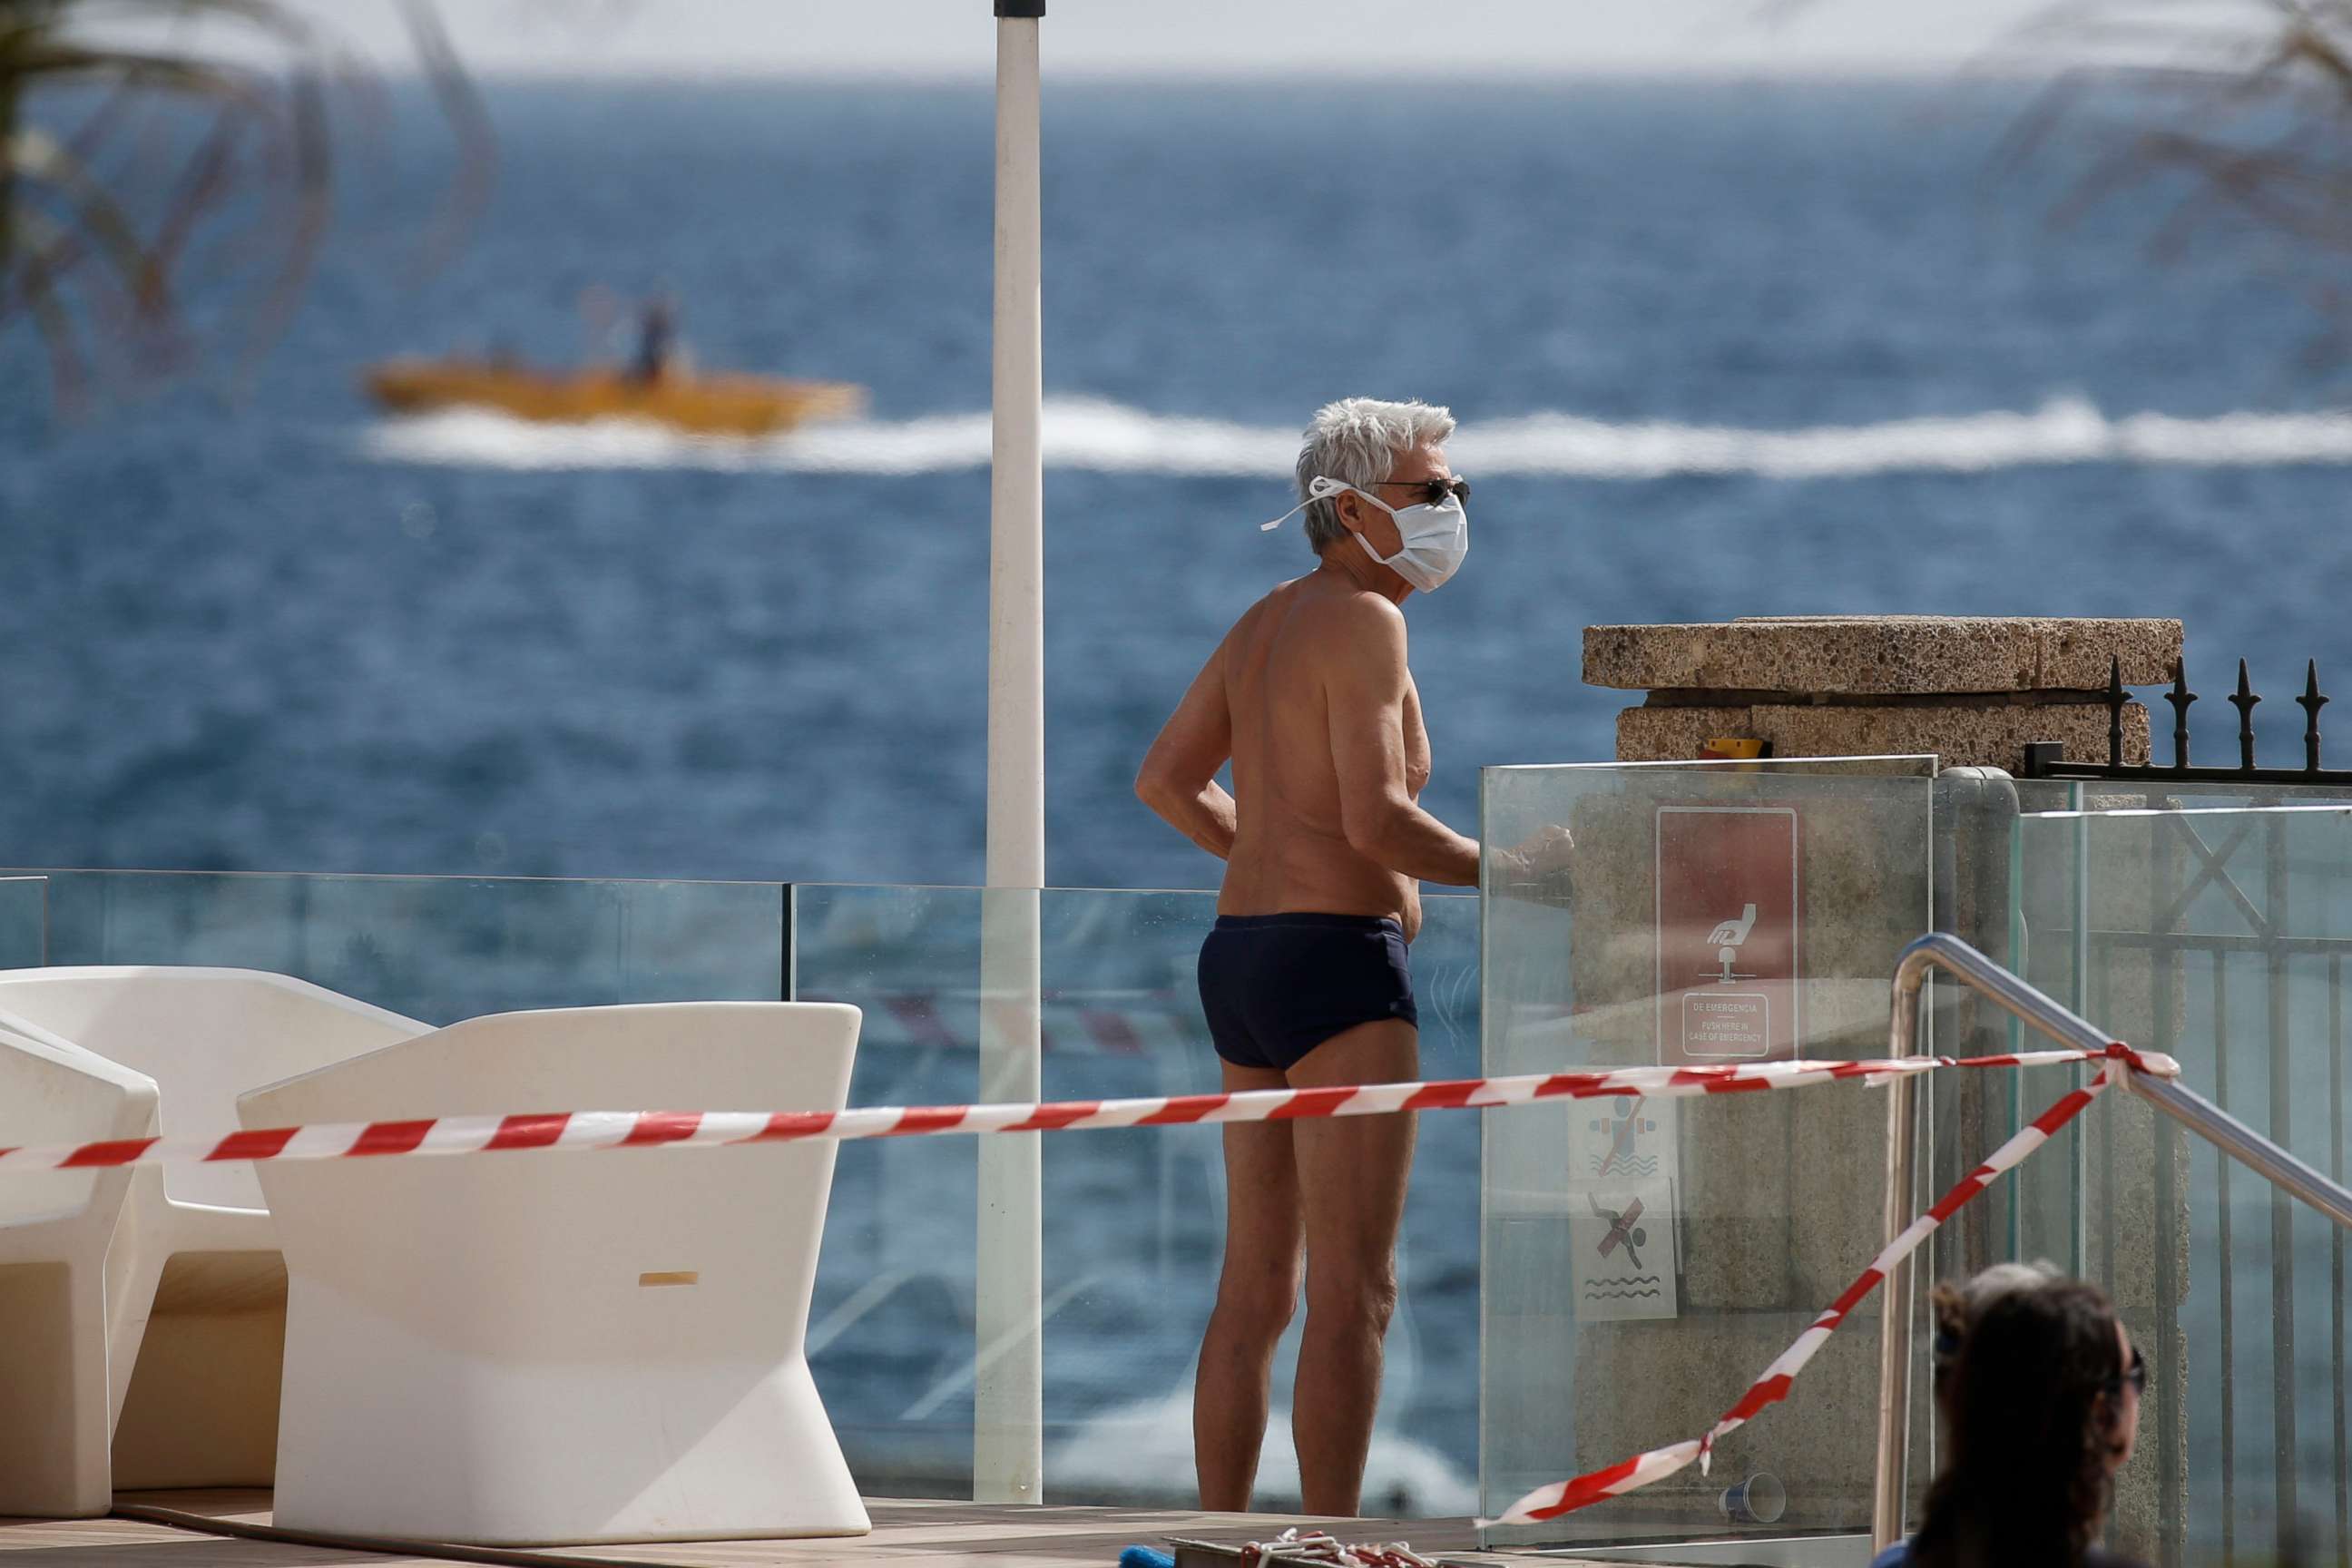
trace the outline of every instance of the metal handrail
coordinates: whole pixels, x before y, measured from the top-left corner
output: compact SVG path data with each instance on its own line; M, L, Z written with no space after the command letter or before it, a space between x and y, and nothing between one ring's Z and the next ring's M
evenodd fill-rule
M1959 939L1946 933L1930 933L1911 943L1900 957L1893 981L1890 1057L1916 1055L1920 995L1929 969L1941 968L2023 1023L2065 1047L2104 1052L2113 1037ZM2179 1083L2135 1071L2124 1074L2124 1086L2233 1158L2347 1229L2352 1229L2352 1192ZM1884 1285L1878 1436L1874 1483L1873 1552L1892 1544L1901 1532L1905 1500L1911 1335L1908 1260L1891 1268ZM1913 1079L1890 1083L1885 1223L1889 1240L1909 1224L1913 1180Z

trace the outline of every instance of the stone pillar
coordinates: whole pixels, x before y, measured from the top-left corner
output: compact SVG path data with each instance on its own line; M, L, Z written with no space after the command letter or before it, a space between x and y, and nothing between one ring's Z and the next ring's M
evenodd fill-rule
M2106 760L2110 660L2119 661L2125 683L2142 686L2170 681L2183 646L2178 620L1886 616L1757 618L1714 624L1591 626L1583 633L1583 679L1590 685L1646 691L1646 701L1619 716L1617 756L1623 761L1696 760L1709 739L1736 736L1768 742L1775 757L1814 757L1935 753L1948 765L1990 765L2019 772L2025 743L2063 742L2074 760ZM2124 710L2124 761L2147 758L2148 717L2142 705L2130 701Z

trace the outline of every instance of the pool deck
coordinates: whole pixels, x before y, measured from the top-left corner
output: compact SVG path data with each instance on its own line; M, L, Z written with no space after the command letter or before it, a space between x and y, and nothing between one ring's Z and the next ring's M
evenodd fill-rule
M863 1538L791 1541L742 1541L542 1548L503 1554L503 1562L576 1568L593 1563L625 1563L633 1568L764 1568L818 1563L887 1563L893 1568L1065 1568L1075 1563L1113 1568L1124 1545L1139 1542L1167 1552L1171 1535L1233 1544L1271 1538L1290 1525L1312 1523L1348 1542L1406 1540L1423 1556L1469 1563L1502 1563L1512 1559L1478 1553L1468 1520L1328 1521L1282 1516L1100 1507L1028 1507L937 1500L868 1500L874 1531ZM267 1491L121 1493L116 1518L50 1521L0 1520L0 1559L6 1568L327 1568L347 1564L388 1568L436 1568L452 1558L225 1536L122 1513L156 1511L188 1516L228 1528L269 1526L271 1498Z

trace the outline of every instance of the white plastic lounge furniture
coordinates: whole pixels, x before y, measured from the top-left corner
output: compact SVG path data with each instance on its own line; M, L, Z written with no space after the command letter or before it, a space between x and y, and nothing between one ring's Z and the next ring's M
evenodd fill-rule
M274 1233L249 1164L144 1167L131 1174L128 1202L107 1259L112 1483L115 1488L268 1485L274 1459L285 1281ZM425 1032L428 1026L286 976L243 969L106 965L0 971L0 1026L33 1026L154 1080L163 1131L205 1133L234 1128L237 1092Z
M133 1178L128 1170L0 1174L0 1513L69 1517L104 1514L111 1504L106 1255ZM146 1137L155 1130L158 1095L153 1080L30 1027L0 1030L0 1147Z
M870 1524L803 1358L803 1342L835 1149L829 1141L721 1149L519 1152L265 1164L257 1168L287 1258L290 1292L274 1517L280 1526L340 1533L497 1545L863 1534ZM580 1110L837 1110L845 1106L860 1014L835 1004L692 1003L525 1012L479 1017L240 1097L247 1127Z

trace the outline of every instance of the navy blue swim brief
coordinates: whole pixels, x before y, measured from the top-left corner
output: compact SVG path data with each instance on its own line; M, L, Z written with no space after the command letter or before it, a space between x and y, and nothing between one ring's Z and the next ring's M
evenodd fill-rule
M1220 916L1202 948L1198 967L1199 988L1214 1047L1221 1058L1237 1066L1286 1071L1316 1047L1336 1035L1367 1022L1393 1017L1418 1025L1402 929L1393 917L1287 912L1258 916Z

